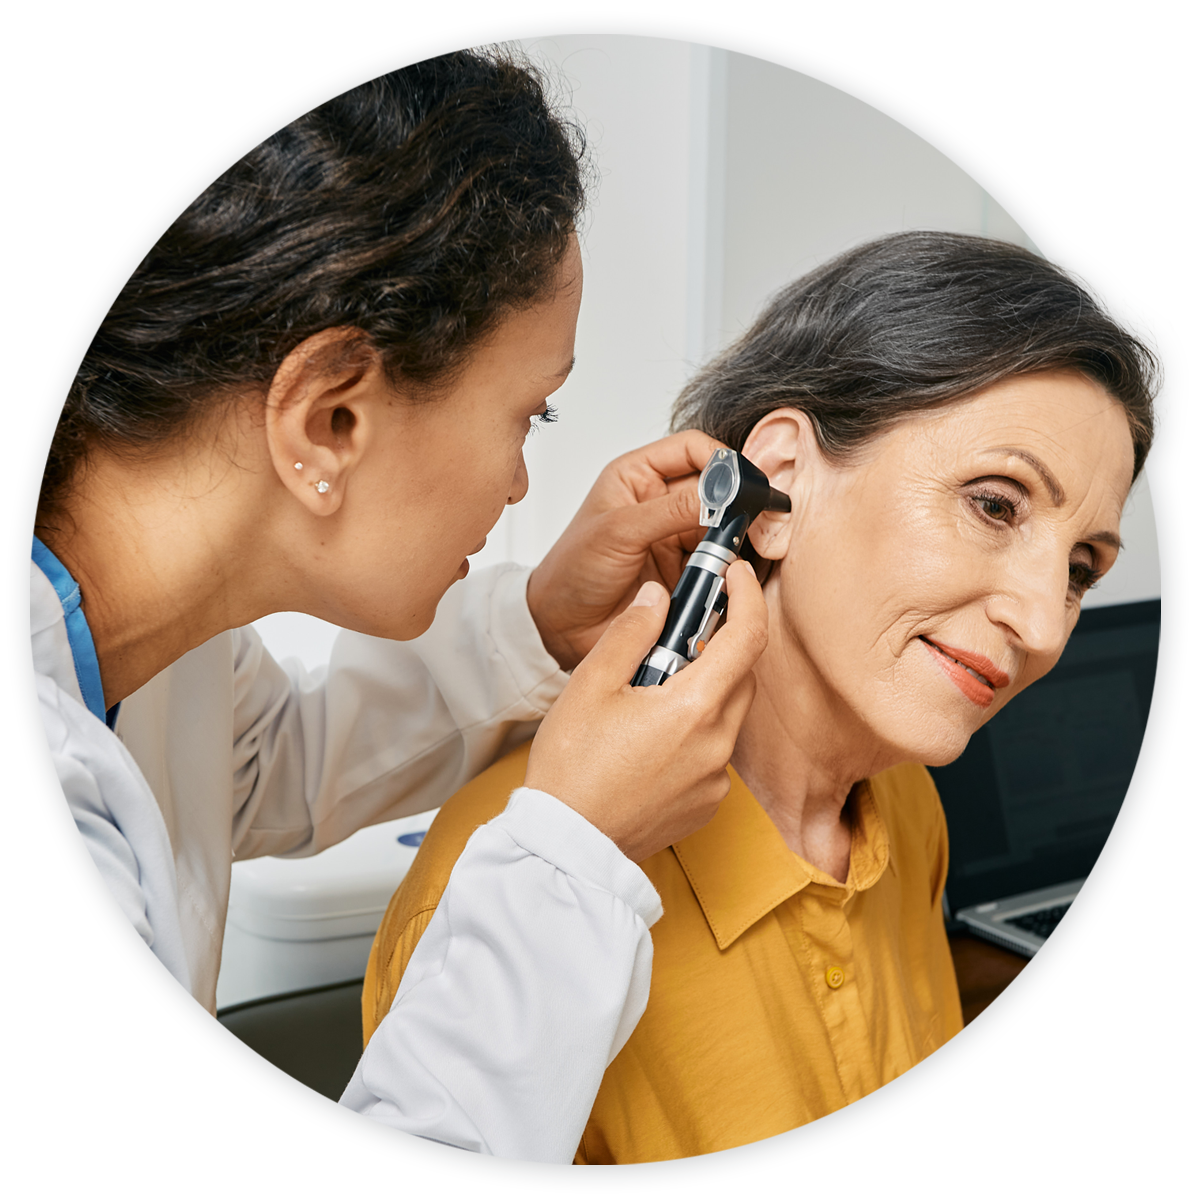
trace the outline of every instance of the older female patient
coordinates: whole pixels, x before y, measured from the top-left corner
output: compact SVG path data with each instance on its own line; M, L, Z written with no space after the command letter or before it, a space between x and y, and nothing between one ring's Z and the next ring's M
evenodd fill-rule
M790 514L764 514L750 531L770 614L770 644L756 667L757 693L729 766L733 789L709 825L641 864L660 892L665 915L654 928L653 984L644 1019L608 1069L578 1153L578 1162L635 1162L706 1153L780 1133L848 1104L906 1071L962 1028L958 995L940 910L948 853L945 820L926 765L947 764L992 715L1055 665L1077 620L1082 596L1114 564L1123 503L1149 449L1156 365L1148 351L1110 319L1077 283L1039 257L1008 244L948 234L912 233L881 239L846 254L783 290L744 337L696 376L676 405L674 425L700 429L743 451L793 501ZM363 996L367 1036L388 1011L401 974L471 830L497 813L523 779L524 749L499 763L444 806L379 931Z

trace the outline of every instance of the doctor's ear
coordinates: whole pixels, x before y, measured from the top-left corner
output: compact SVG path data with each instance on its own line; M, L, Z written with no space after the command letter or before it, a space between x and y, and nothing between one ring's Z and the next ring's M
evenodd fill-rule
M379 353L357 329L331 328L305 339L285 358L272 380L265 403L265 432L272 465L284 486L314 515L330 515L340 509L349 480L375 433L381 400L385 404L394 396Z
M814 454L820 453L813 427L807 414L798 409L782 408L769 413L754 426L741 452L766 474L771 486L788 494L792 502L791 513L764 512L750 527L749 536L752 546L760 558L779 561L786 555L796 523L802 516L808 481L808 469Z

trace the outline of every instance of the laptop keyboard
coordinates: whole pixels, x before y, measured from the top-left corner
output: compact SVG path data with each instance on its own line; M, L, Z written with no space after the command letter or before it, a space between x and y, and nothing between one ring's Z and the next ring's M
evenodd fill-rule
M1109 964L1135 959L1163 948L1163 885L1161 880L1141 884L1131 888L1122 888L1112 899L1079 951ZM1005 925L1015 925L1031 934L1049 938L1071 905L1060 904L1006 920Z

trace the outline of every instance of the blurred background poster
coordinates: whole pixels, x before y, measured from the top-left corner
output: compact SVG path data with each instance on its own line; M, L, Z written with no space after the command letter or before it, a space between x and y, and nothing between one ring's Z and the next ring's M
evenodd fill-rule
M1175 235L1162 235L1162 38L1157 34L1049 34L1037 38L1033 77L1030 190L1064 234L1102 260L1163 260L1175 258Z

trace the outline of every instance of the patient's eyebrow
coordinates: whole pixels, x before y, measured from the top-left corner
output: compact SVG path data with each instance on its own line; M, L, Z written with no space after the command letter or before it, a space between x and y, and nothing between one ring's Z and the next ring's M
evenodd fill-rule
M1094 542L1110 546L1114 550L1119 553L1123 547L1123 543L1119 536L1109 531L1098 531L1087 534L1083 540L1086 542Z
M1066 497L1065 492L1049 468L1036 456L1029 452L1019 448L1007 447L995 447L987 453L1000 453L1015 457L1027 463L1038 474L1049 493L1054 506L1059 508L1065 501Z
M1032 453L1015 447L996 447L991 452L1007 454L1016 457L1030 465L1040 477L1049 492L1055 507L1061 506L1065 500L1065 493L1057 480L1046 465ZM1106 545L1119 553L1124 546L1118 535L1105 529L1087 534L1083 541Z

